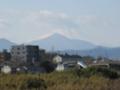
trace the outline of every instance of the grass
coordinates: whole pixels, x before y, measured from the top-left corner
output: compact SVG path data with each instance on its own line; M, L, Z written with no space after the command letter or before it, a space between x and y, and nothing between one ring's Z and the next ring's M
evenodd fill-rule
M101 75L94 74L94 75L89 76L89 78L84 77L80 77L75 71L69 70L70 71L58 72L54 72L47 74L10 74L8 75L0 74L0 90L119 90L120 88L120 84L119 86L120 80L119 78L115 79L113 79L107 78Z

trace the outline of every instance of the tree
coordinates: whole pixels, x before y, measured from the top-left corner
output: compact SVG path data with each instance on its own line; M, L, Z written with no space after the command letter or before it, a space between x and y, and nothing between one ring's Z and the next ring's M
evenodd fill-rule
M48 61L44 61L39 65L44 68L45 68L45 69L48 73L54 71L55 67L55 64L51 63L53 62Z

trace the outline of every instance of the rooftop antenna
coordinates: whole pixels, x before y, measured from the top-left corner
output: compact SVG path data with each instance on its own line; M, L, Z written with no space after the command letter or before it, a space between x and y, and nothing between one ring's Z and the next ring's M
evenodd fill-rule
M55 51L55 46L53 44L51 52L54 53Z
M108 58L107 51L104 50L104 54L102 58L103 63L104 62L106 57L107 58Z

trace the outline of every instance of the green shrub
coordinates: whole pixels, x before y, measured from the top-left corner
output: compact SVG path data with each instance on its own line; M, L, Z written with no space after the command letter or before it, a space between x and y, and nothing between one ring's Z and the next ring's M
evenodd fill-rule
M79 77L87 77L88 78L94 75L97 75L102 76L107 78L114 79L119 78L119 77L118 73L110 69L104 68L100 68L96 67L98 68L93 67L89 67L89 68L78 70L76 72Z
M97 68L97 72L99 72L105 77L109 77L107 78L114 79L119 78L119 76L117 72L110 69L102 68Z
M55 66L52 62L48 61L45 61L41 62L40 66L44 68L45 68L46 72L49 73L54 71L55 67Z
M47 87L44 81L44 80L32 78L30 78L26 80L21 87L22 90L35 90L33 89L38 90L46 90Z

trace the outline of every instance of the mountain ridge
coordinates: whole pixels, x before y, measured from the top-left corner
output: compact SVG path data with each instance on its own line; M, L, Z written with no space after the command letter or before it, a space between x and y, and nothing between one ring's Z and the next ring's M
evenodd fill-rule
M74 55L87 56L91 56L95 58L101 57L105 57L113 60L120 60L120 53L119 55L120 51L120 47L113 48L103 47L99 47L99 46L95 48L90 50L69 50L63 51L59 51L59 53L63 54L68 53L66 54Z
M88 42L82 40L74 39L70 39L62 35L56 34L53 35L48 37L40 40L36 40L26 44L24 45L38 45L39 47L48 51L50 51L54 49L54 51L61 51L61 53L75 54L83 56L88 56L99 57L99 56L103 57L107 57L113 59L120 59L120 54L119 56L120 51L120 47L110 48L111 47L98 46ZM2 39L4 38L0 39L0 51L4 50L2 49L6 49L10 50L11 46L16 45L16 43L14 43L6 39Z
M69 49L78 50L84 50L91 49L96 47L97 46L93 44L86 41L75 39L70 39L62 35L58 34L54 34L50 36L41 40L38 40L30 42L30 44L37 45L38 45L42 48L49 50L51 50L53 46L56 50L65 50Z
M5 49L9 50L11 47L12 46L16 44L6 39L2 38L0 40L0 51L3 51Z

